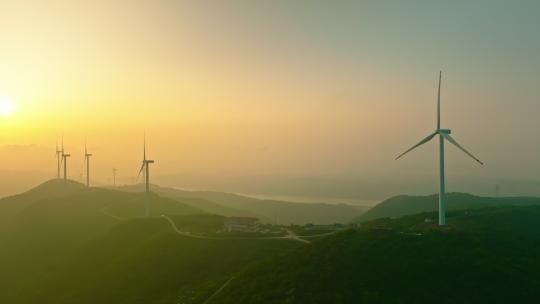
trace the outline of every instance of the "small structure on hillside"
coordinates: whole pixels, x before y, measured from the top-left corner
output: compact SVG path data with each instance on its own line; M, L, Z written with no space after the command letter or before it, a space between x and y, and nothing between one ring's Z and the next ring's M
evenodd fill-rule
M342 224L336 223L337 224L319 225L309 223L304 226L304 229L309 231L320 230L326 230L330 231L341 230L345 228L346 227Z
M225 231L230 232L254 232L258 231L259 226L259 222L257 218L247 217L229 217L224 219L224 227Z

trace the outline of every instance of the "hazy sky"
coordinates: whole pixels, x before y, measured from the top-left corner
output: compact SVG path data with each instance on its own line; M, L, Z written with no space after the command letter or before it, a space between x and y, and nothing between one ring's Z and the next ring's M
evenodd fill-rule
M124 182L136 175L141 157L143 129L147 129L149 156L157 161L152 170L154 175L212 176L225 179L234 176L318 176L393 179L405 183L437 176L436 143L429 144L396 163L392 158L434 130L437 75L443 69L443 126L452 129L456 139L486 163L482 168L453 147L448 146L448 171L450 191L453 181L464 176L476 182L500 178L539 180L540 164L539 115L540 111L540 24L539 1L148 1L0 1L0 96L12 101L16 112L0 118L0 170L24 175L34 171L53 177L56 169L54 150L55 140L64 134L67 151L73 155L71 177L77 179L83 167L84 138L94 155L95 182L106 182L115 166ZM425 191L436 192L435 181Z

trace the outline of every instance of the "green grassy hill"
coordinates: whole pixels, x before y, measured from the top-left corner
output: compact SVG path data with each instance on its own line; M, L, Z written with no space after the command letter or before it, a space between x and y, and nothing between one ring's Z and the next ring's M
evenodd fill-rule
M200 199L204 201L195 201L193 206L205 210L206 212L229 216L254 216L265 222L269 222L274 223L277 219L277 223L286 225L293 224L301 225L309 223L323 224L346 223L357 217L367 210L365 207L342 204L306 203L297 203L282 201L257 199L230 193L207 191L188 191L171 188L166 188L153 185L152 191L162 196L177 199ZM120 187L119 189L127 191L142 191L142 185ZM214 203L211 208L207 206L209 201Z
M0 200L0 214L4 210L11 212L14 218L4 231L6 237L0 241L0 303L179 303L200 303L207 298L236 272L253 262L296 247L303 243L288 240L228 239L198 239L180 235L173 230L170 223L159 215L167 214L179 229L200 233L213 232L223 227L223 217L204 213L188 204L155 195L151 196L153 217L142 218L146 194L124 192L98 188L85 188L76 182L50 181L24 194Z
M8 291L6 297L10 303L191 303L202 303L208 298L236 273L253 262L290 250L302 244L287 240L209 240L189 238L176 234L165 220L158 218L125 221L113 228L108 232L80 246L60 262L55 264L43 279ZM184 219L178 216L175 221L184 226L202 222L212 223L215 219L207 215L198 215L199 219L189 216Z
M5 237L5 232L12 227L19 212L28 206L36 202L45 198L58 198L67 196L82 191L84 187L83 185L75 182L69 181L64 182L59 180L50 180L26 192L16 195L0 199L0 241L4 235Z
M31 213L34 209L39 215L43 214L53 218L64 218L68 215L61 214L67 210L87 210L87 213L101 216L105 213L113 213L120 217L125 218L139 217L144 215L144 208L147 198L144 193L131 193L101 188L88 188L81 184L70 180L66 181L55 179L46 182L28 191L21 194L0 199L0 240L4 239L19 223L21 212ZM159 215L163 213L172 214L185 214L200 213L203 211L192 206L191 199L177 200L160 197L152 194L150 198L152 214ZM23 220L29 217L24 215Z
M354 222L362 222L375 219L387 217L399 217L424 212L429 212L438 210L438 195L420 196L411 196L401 195L385 200L372 208L355 219ZM540 198L532 197L504 197L500 198L486 197L481 197L463 193L449 193L446 195L447 205L447 210L459 210L481 208L499 206L517 206L540 205Z
M98 188L88 188L73 181L50 180L27 192L0 200L0 212L2 216L0 230L0 269L0 285L17 287L41 279L40 276L46 276L54 265L70 255L77 247L102 234L118 224L120 218L130 218L139 217L144 214L144 205L147 198L145 194L137 193L129 193ZM201 213L201 211L178 201L153 195L151 201L153 214L186 214Z
M0 211L12 212L14 218L5 230L7 238L0 241L0 303L20 304L47 303L85 304L96 303L209 303L255 303L509 303L534 303L540 294L540 209L535 198L501 199L490 201L478 197L462 195L455 203L472 209L448 212L448 226L441 228L434 223L425 223L424 218L436 218L436 212L421 213L396 219L386 218L364 222L361 227L318 238L309 238L311 244L292 239L260 239L258 235L235 237L219 234L225 217L205 213L193 207L197 200L164 198L156 194L151 195L154 217L142 218L146 194L85 187L73 182L51 181L23 194L0 200ZM172 222L160 216L163 212Z
M385 219L366 223L360 229L347 231L298 248L287 254L253 265L232 280L213 303L536 303L540 292L540 207L499 207L449 213L449 227L439 228L433 224L424 223L423 219L436 214L420 214L395 220Z

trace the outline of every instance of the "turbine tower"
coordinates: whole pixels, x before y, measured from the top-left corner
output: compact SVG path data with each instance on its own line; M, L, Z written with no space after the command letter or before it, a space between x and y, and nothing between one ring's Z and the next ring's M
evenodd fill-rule
M63 150L59 150L58 141L57 139L56 144L56 148L57 166L57 179L60 179L61 166ZM62 148L63 146L63 137L62 139Z
M116 177L117 169L115 168L112 169L113 177L113 186L116 187Z
M143 155L142 165L138 174L139 178L140 174L144 172L145 182L145 191L147 195L146 206L145 214L148 218L150 211L149 200L150 186L149 165L154 163L154 160L150 160L146 159L146 137L144 134Z
M67 158L71 156L72 155L68 154L65 153L63 145L62 146L62 159L64 171L64 175L63 178L65 182L67 179Z
M94 154L89 154L87 150L87 146L85 142L85 152L86 170L86 186L89 187L90 187L90 157L94 156L92 155Z
M442 226L446 225L446 220L445 213L446 209L445 192L445 167L444 144L446 140L461 150L480 164L483 165L481 161L464 148L454 139L450 136L452 130L448 129L441 129L440 124L440 97L441 81L442 71L439 75L439 80L437 104L437 123L435 132L431 134L409 149L397 157L396 160L418 147L428 142L436 136L439 135L439 151L440 155L439 164L440 168L439 173L440 173L439 196L439 225Z

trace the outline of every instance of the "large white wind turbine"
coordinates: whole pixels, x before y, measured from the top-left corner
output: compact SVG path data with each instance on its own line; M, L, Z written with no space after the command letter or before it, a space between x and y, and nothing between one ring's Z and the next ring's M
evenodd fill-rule
M435 132L431 134L409 149L397 157L396 160L400 158L409 152L422 145L428 142L432 139L437 135L439 135L440 164L440 180L439 203L439 225L446 225L446 220L445 213L446 209L445 194L445 168L444 145L444 141L446 140L454 145L476 161L480 164L483 165L481 161L460 145L457 142L457 141L450 136L452 130L448 129L441 129L440 124L440 98L441 80L442 72L440 72L439 77L438 95L437 108L437 124Z
M146 206L146 208L145 213L147 217L149 216L150 212L149 200L150 198L148 194L150 193L150 182L149 169L149 165L154 163L154 160L150 160L146 159L146 135L144 135L143 154L143 156L142 165L138 174L138 178L143 171L144 169L145 185L145 191L147 195Z
M90 157L94 156L93 155L93 154L88 153L87 146L85 142L85 152L86 170L86 183L87 187L90 187Z

